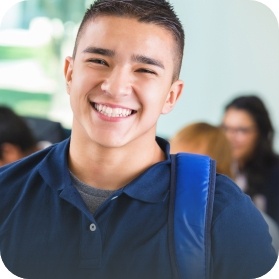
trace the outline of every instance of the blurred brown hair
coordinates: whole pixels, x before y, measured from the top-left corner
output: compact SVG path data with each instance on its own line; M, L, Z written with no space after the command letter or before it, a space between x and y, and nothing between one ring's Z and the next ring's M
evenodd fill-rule
M232 170L231 172L232 161L230 145L221 128L204 122L198 122L187 125L180 130L170 139L171 153L186 152L207 155L216 160L217 166L217 172L224 174L232 178Z

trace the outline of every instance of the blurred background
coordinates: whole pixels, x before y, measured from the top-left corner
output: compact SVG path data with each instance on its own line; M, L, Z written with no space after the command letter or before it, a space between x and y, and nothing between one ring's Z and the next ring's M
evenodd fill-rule
M185 82L185 87L183 95L174 111L167 115L162 116L159 122L157 131L158 135L169 138L179 129L186 124L195 121L203 121L219 124L222 119L224 105L235 96L249 94L256 94L262 98L269 110L276 131L275 148L279 152L279 34L277 19L271 10L259 2L248 0L171 0L183 23L186 34L186 42L185 53L181 77ZM65 128L70 129L72 116L66 91L63 73L64 58L72 53L75 35L83 13L92 0L25 0L21 1L13 0L0 0L0 104L6 104L12 107L19 115L40 117L60 122ZM9 3L5 7L4 2Z
M71 54L75 36L79 22L89 2L85 0L72 1L62 0L24 0L22 1L0 0L2 2L18 2L11 5L5 4L6 11L2 16L0 28L0 104L10 105L18 114L22 115L46 118L51 120L58 121L65 127L70 128L72 118L65 87L63 72L64 57Z

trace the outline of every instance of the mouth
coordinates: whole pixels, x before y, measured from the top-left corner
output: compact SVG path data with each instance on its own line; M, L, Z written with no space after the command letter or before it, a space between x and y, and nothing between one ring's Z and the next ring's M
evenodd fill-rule
M91 102L91 106L99 113L111 118L123 118L128 117L136 113L136 111L131 109L124 108L118 107L111 107L103 104L99 104L94 102Z

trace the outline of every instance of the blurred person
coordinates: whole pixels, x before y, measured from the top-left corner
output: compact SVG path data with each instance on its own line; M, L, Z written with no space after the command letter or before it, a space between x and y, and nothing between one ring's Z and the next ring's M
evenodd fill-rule
M170 150L172 153L185 152L207 155L216 160L217 166L216 165L217 172L224 174L234 179L232 169L233 161L231 148L230 143L227 138L223 131L222 127L212 125L208 123L202 122L197 122L185 126L178 131L170 140ZM268 215L265 212L261 211L262 214L269 227L269 231L272 237L272 242L275 249L278 250L279 248L279 229L277 223Z
M38 146L42 149L47 147L51 145L52 144L62 141L70 136L70 129L67 129L63 127L61 123L56 121L40 117L30 116L24 116L24 119L27 124L30 128L38 143Z
M230 145L223 131L220 127L212 125L208 123L204 122L197 122L185 126L176 133L173 136L170 140L170 149L171 153L185 152L208 155L215 160L217 164L216 167L218 173L224 174L232 178L232 173L231 169L232 165L232 161L231 150Z
M129 279L212 278L216 279L255 278L267 273L276 262L277 256L265 221L250 199L227 176L216 174L214 163L209 157L191 154L170 155L168 142L156 136L156 128L159 117L172 111L182 92L184 82L179 78L184 46L184 32L183 27L171 4L164 0L96 0L86 11L79 28L72 57L66 57L64 71L67 90L73 114L71 137L10 165L0 168L0 248L1 256L7 268L18 276L26 278L54 279L59 278ZM186 172L192 183L184 180Z
M37 143L30 129L22 117L18 115L10 108L6 106L0 106L0 167L7 164L18 160L38 150Z
M255 95L245 95L234 98L226 105L223 117L222 124L223 129L231 145L235 172L235 181L243 191L251 196L257 207L267 214L279 224L279 156L274 152L273 147L274 130L267 108L261 99Z

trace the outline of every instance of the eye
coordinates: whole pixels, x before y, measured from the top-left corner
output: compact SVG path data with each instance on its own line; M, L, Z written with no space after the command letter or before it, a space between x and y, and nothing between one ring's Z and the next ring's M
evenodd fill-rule
M108 64L105 60L97 58L91 59L93 58L89 59L88 58L88 62L89 62L102 65L107 66L108 66Z
M138 72L150 74L157 75L157 73L149 69L143 68L138 69L136 72Z

